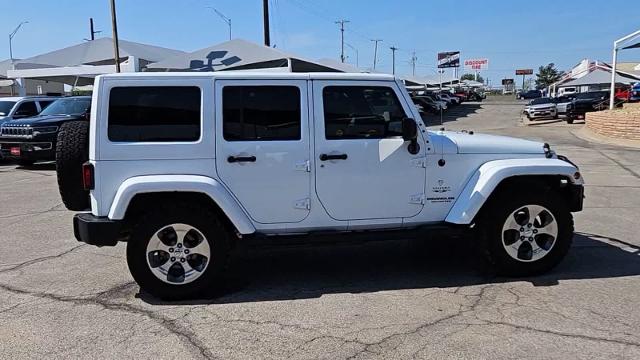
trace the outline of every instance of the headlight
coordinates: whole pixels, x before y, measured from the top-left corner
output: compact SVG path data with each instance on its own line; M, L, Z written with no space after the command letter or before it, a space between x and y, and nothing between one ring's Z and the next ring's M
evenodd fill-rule
M58 127L56 126L48 126L44 127L34 127L33 130L33 136L37 136L43 134L55 133L57 131Z

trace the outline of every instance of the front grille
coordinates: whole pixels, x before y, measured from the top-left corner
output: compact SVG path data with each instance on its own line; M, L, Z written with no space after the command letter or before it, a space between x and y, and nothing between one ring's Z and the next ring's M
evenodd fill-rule
M9 126L4 126L0 128L0 136L5 137L32 137L33 133L33 128L29 127Z

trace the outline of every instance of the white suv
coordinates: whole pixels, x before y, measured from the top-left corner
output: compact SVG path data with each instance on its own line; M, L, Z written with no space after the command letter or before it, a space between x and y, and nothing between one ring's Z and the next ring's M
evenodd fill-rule
M64 124L59 136L58 167L67 169L74 166L78 174L58 174L65 204L73 210L91 209L74 217L74 232L79 241L100 246L114 246L120 241L127 241L127 261L133 277L145 291L163 298L188 298L199 294L219 282L234 249L250 241L309 241L325 237L406 238L407 234L422 238L435 229L462 229L474 233L483 253L501 274L517 276L540 273L554 267L568 251L573 235L572 212L582 210L583 180L577 166L539 142L464 132L428 131L401 82L391 76L375 74L218 72L214 73L116 74L96 77L89 130L82 122ZM78 187L72 197L69 191L82 178L86 192Z

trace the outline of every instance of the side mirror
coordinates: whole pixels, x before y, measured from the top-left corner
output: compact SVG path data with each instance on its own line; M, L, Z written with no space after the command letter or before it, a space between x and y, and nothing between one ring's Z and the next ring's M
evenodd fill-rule
M417 138L418 134L418 130L417 125L414 119L410 118L404 118L402 121L402 136L405 141L415 141Z

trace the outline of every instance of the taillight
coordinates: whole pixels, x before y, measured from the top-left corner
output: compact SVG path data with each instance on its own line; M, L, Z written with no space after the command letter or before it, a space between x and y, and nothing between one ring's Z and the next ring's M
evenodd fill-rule
M94 188L95 183L94 178L94 165L89 162L85 162L82 166L82 170L83 184L84 190L93 190Z

